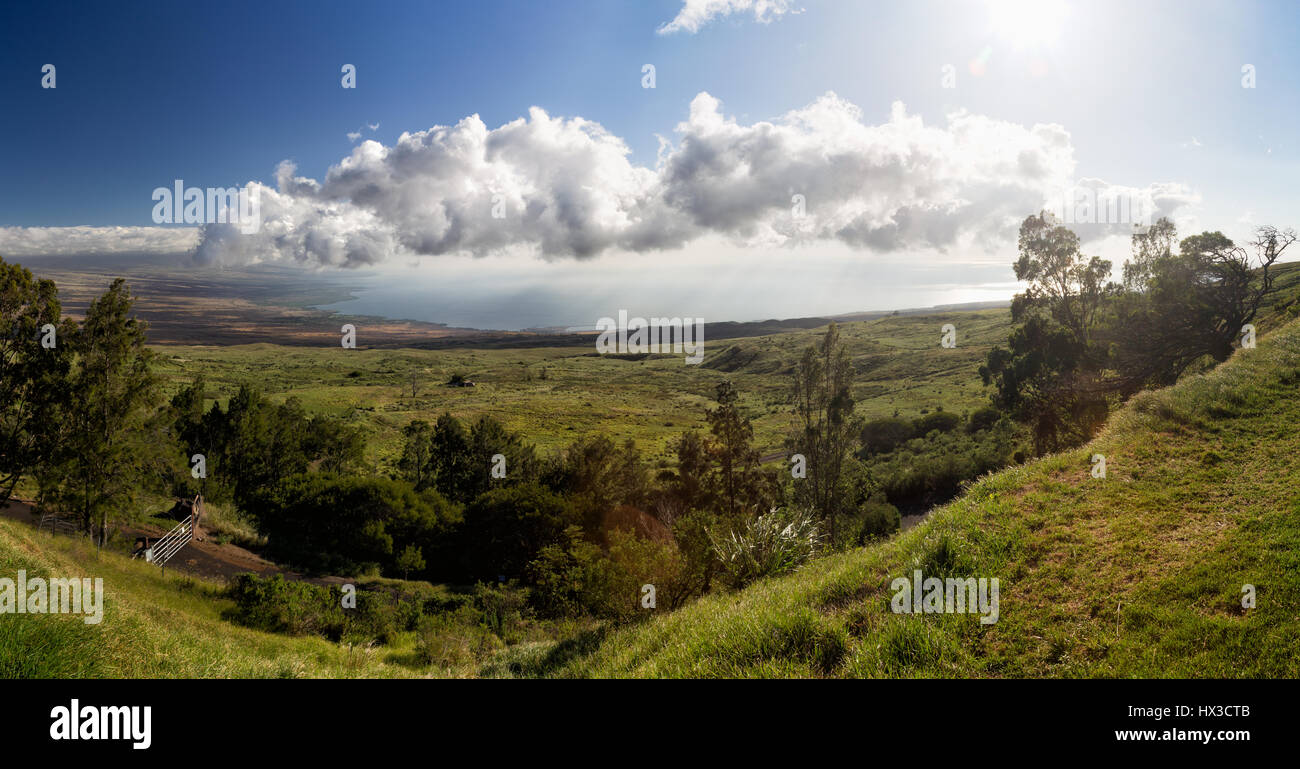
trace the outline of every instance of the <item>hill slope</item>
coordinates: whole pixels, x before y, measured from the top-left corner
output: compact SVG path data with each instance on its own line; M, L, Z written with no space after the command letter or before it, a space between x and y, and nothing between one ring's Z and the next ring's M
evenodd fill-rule
M142 678L415 676L414 670L392 661L400 658L400 651L345 646L314 637L295 638L252 630L222 619L222 611L232 606L215 583L170 575L162 580L156 567L107 551L99 554L84 540L39 533L23 523L0 518L0 577L15 579L20 569L29 577L102 578L106 596L101 624L86 624L80 614L0 614L0 678Z
M991 676L1296 677L1300 672L1300 448L1294 424L1300 423L1300 323L1292 322L1208 374L1192 377L1169 389L1141 394L1117 414L1089 446L988 476L918 527L890 541L816 562L797 574L761 582L740 593L712 596L679 611L627 629L548 649L521 650L486 673L509 675L610 676ZM974 614L892 614L890 581L920 568L926 577L989 577L1001 581L1000 621L986 626ZM1090 477L1090 456L1106 456L1106 478ZM1242 609L1243 585L1256 587L1257 608Z

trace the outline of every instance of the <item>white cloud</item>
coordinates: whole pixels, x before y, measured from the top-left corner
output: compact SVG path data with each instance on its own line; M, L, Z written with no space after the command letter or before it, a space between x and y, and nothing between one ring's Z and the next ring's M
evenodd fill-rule
M1068 131L1056 124L1022 125L960 111L931 126L896 102L882 123L865 121L861 109L832 93L777 118L745 124L725 114L718 99L700 92L671 140L663 139L654 167L632 164L627 144L597 123L581 118L552 117L542 109L490 130L476 114L455 124L402 134L392 146L363 139L319 181L299 175L291 162L277 168L274 186L249 182L261 208L258 232L245 234L239 225L210 224L200 231L159 228L0 229L0 253L191 251L199 263L295 262L308 266L366 267L395 257L502 254L553 258L645 253L696 247L720 238L739 248L785 248L834 244L859 252L907 254L950 252L971 259L1007 250L1023 217L1061 200L1063 189L1096 188L1099 201L1118 194L1143 202L1157 216L1170 214L1197 198L1176 183L1127 188L1094 179L1075 180L1074 150ZM1120 234L1132 227L1108 224L1077 228L1085 241Z
M74 226L70 227L0 227L0 255L11 257L25 257L70 254L113 254L130 253L169 254L186 253L195 248L199 239L199 230L195 227L145 227L111 226L106 227Z
M657 31L662 35L683 31L694 34L702 27L717 18L737 13L752 12L755 20L761 23L767 23L787 13L800 13L793 6L793 0L683 0L683 7L671 21L661 26Z
M626 143L591 120L553 117L541 109L492 130L475 114L455 124L401 135L392 147L367 139L327 172L323 182L302 177L287 163L278 168L276 189L257 184L264 224L256 235L243 235L229 225L208 225L195 254L203 262L295 261L313 265L354 266L374 264L393 255L531 253L547 258L590 257L609 251L645 252L679 248L706 236L721 236L740 246L778 247L831 241L874 252L957 249L989 251L1012 243L1022 218L1060 199L1061 190L1090 185L1105 193L1138 196L1161 216L1195 198L1179 185L1159 184L1140 189L1116 187L1097 180L1074 181L1074 152L1068 131L1055 124L1027 127L965 112L950 114L942 125L929 126L895 102L887 122L865 123L860 109L832 93L776 119L744 125L723 113L719 100L703 92L691 102L688 118L676 127L676 144L663 139L655 168L632 165ZM1116 233L1113 227L1080 234L1089 239Z
M348 132L346 135L349 141L354 143L361 138L362 134L359 132Z

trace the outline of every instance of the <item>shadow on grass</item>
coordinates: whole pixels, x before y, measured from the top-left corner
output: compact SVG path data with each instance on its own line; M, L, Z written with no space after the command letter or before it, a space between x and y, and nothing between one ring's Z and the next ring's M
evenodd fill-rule
M549 646L545 651L531 654L518 650L513 654L502 656L484 666L480 672L482 676L547 677L574 661L597 652L609 634L609 625L605 624Z

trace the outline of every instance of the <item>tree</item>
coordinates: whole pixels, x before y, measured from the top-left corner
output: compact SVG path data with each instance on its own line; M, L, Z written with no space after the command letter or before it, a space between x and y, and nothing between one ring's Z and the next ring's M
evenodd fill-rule
M827 524L832 545L837 544L837 522L847 511L844 465L856 439L862 430L862 423L854 415L855 404L851 393L855 371L840 338L838 325L830 323L819 346L808 346L796 368L793 385L794 409L797 420L796 430L789 443L792 453L802 454L806 460L807 478L795 481L795 498Z
M408 483L394 479L321 473L301 473L284 479L273 486L260 488L256 493L260 530L267 536L268 550L275 558L316 572L353 573L377 568L388 573L428 570L443 578L459 578L460 572L452 562L459 554L453 546L453 537L462 520L460 508L431 490L417 491ZM432 567L415 564L404 551L413 547L422 559L432 560Z
M529 483L490 490L476 499L465 509L462 551L468 576L473 579L495 580L500 574L510 578L526 577L529 565L546 545L568 545L566 529L579 523L569 501L536 484Z
M650 498L650 473L634 442L630 439L619 445L605 435L592 435L575 441L550 462L543 476L545 484L554 491L569 497L580 522L587 532L598 532L607 515L620 505L642 508Z
M57 441L56 429L68 400L66 381L71 357L69 341L75 328L70 321L60 321L60 306L54 281L36 280L26 268L0 260L0 506L9 500L15 486L24 475L40 470L52 460ZM52 347L42 343L48 339Z
M476 460L471 449L469 437L461 422L449 413L445 413L436 420L432 438L432 450L433 484L441 494L457 502L467 503L476 497L474 476ZM486 472L487 468L483 466L477 469Z
M472 496L476 497L493 486L507 485L535 480L538 474L538 463L534 448L525 442L519 434L508 430L494 418L483 415L470 428L468 438L469 450L474 460L472 472L467 481ZM494 478L491 474L494 456L499 454L505 459L505 478Z
M1156 274L1157 265L1172 256L1174 247L1177 242L1175 224L1169 219L1163 216L1143 232L1135 233L1131 238L1131 243L1133 258L1124 264L1124 287L1128 292L1144 292Z
M421 490L432 486L436 473L433 462L432 442L433 438L433 428L426 420L413 420L403 428L404 441L402 454L397 465L402 477Z
M716 476L712 465L707 438L692 430L682 434L672 447L677 459L676 468L663 470L658 477L662 486L656 497L656 516L672 530L682 564L677 587L682 595L675 595L673 600L684 600L684 596L709 591L716 566L716 559L708 531L715 521L715 513L718 501Z
M98 522L100 546L105 543L110 516L128 512L147 480L149 468L165 448L156 438L161 426L153 422L160 400L155 377L150 368L153 353L145 347L146 324L132 316L134 301L124 280L118 278L106 293L91 303L82 324L70 341L79 358L71 379L71 397L61 437L62 459L45 482L52 497L79 513L87 533Z
M1094 344L1093 336L1104 301L1119 289L1105 281L1111 270L1111 262L1080 254L1078 237L1046 212L1029 217L1020 225L1019 257L1013 268L1018 279L1030 283L1026 291L1012 298L1012 320L1018 324L1012 331L1006 348L994 346L979 372L985 385L996 385L993 404L1031 425L1036 450L1040 455L1087 437L1104 419L1108 409L1105 387L1099 380L1109 352L1100 344Z
M761 455L753 445L753 423L739 410L739 395L730 381L724 381L717 385L715 399L719 406L706 412L711 435L707 451L715 469L715 494L720 515L728 526L738 525L744 518L763 511L771 495L770 489L771 481L761 470Z
M980 370L983 383L997 387L991 399L996 407L1030 426L1036 454L1041 455L1084 440L1105 418L1108 408L1104 390L1097 380L1096 372L1087 366L1085 348L1072 331L1045 315L1035 313L1012 331L1006 348L994 346Z
M426 567L426 563L421 550L417 547L413 545L409 545L398 554L395 562L396 568L403 573L403 579L409 579L409 573L412 571L423 571Z
M1188 367L1205 356L1216 362L1224 361L1233 351L1245 325L1253 321L1261 303L1274 286L1271 267L1296 238L1294 231L1280 231L1270 226L1258 228L1254 242L1255 259L1220 232L1206 232L1183 239L1176 254L1167 245L1177 236L1173 224L1163 219L1147 235L1133 237L1134 269L1126 268L1126 277L1140 275L1143 291L1124 298L1114 336L1116 389L1126 396L1144 387L1171 385Z
M671 447L677 459L676 469L665 470L658 475L669 502L659 507L667 507L666 515L662 512L660 516L665 524L672 526L676 518L689 511L707 509L715 503L712 492L713 483L708 444L705 438L695 430L684 432Z
M1106 282L1112 267L1111 262L1095 257L1086 257L1080 252L1078 235L1059 223L1051 213L1043 212L1025 219L1020 228L1018 245L1020 257L1013 267L1017 278L1030 284L1025 292L1016 296L1012 306L1013 320L1036 308L1045 309L1055 321L1071 331L1076 339L1086 348L1101 304L1113 287Z
M303 451L321 472L358 473L366 470L365 453L365 439L361 429L325 415L315 415L308 420L301 444Z
M259 516L257 505L260 490L272 487L289 477L309 470L312 458L308 453L306 443L309 421L299 401L291 396L282 404L271 403L256 388L242 384L237 393L230 398L224 414L216 403L210 412L215 436L219 441L218 461L215 466L209 465L209 474L216 472L233 487L235 501L241 509Z

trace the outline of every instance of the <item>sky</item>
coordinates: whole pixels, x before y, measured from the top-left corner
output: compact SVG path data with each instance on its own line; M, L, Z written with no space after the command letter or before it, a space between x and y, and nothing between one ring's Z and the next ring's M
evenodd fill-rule
M1293 42L1300 15L1297 3L970 1L887 3L823 0L479 0L475 2L6 4L0 14L0 255L17 259L51 253L170 253L196 268L275 261L315 271L359 270L373 306L429 289L423 320L436 320L448 290L501 310L499 327L580 324L599 306L736 321L1007 298L1014 290L1015 230L1024 216L1084 189L1176 220L1181 234L1219 229L1243 244L1256 224L1296 225L1300 54ZM239 187L258 200L257 232L222 223L159 224L154 190ZM1122 262L1134 222L1090 224L1078 221L1086 250ZM515 318L505 308L529 291L550 296L533 316ZM355 88L342 87L347 64L355 66ZM586 296L580 310L563 296Z

